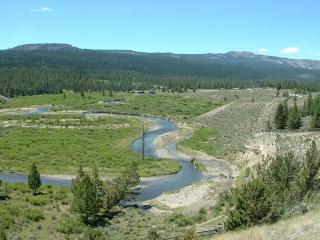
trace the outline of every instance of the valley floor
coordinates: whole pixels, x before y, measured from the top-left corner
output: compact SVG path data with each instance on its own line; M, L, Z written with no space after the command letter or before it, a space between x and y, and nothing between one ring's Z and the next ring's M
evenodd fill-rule
M193 162L197 169L210 178L173 192L164 193L154 199L144 202L153 207L147 211L130 207L117 209L120 213L108 222L108 226L101 228L113 239L141 239L146 237L149 229L156 228L163 237L181 235L185 229L195 225L198 231L208 230L224 221L225 214L217 204L223 193L247 179L254 166L267 156L272 156L292 150L298 158L304 155L313 139L320 147L320 133L309 129L310 119L304 119L302 130L294 131L280 131L267 128L267 119L273 124L274 112L277 104L285 99L282 95L276 96L276 91L272 89L239 89L235 90L199 90L180 94L158 93L154 96L144 95L117 94L113 97L105 97L98 93L88 93L85 98L68 91L65 99L62 94L18 98L7 105L11 110L0 109L8 115L0 115L1 144L0 170L9 171L26 172L31 161L39 159L40 169L49 174L61 173L73 176L79 163L85 164L89 163L98 164L102 171L102 175L113 176L132 159L140 163L140 172L142 176L154 176L174 173L179 170L179 166L168 159L173 157L163 146L177 143L178 150L176 156ZM17 229L22 230L22 239L32 239L30 232L38 232L43 240L49 231L57 239L75 239L84 233L83 225L78 225L70 209L71 197L69 191L62 188L43 187L44 194L40 200L28 196L29 192L24 185L8 185L17 190L10 199L0 203L0 212L6 216L7 222L15 227L8 227L9 236L15 237ZM139 154L131 151L131 142L141 134L141 122L135 119L123 117L100 119L84 119L75 115L79 110L114 111L123 113L146 114L174 119L178 126L178 130L158 137L154 142L158 149L158 154L164 160L151 162L147 159L142 161ZM236 232L227 233L211 238L224 240L231 239L316 239L320 233L319 208L317 204L311 212L286 219L272 225L263 225ZM42 104L52 104L53 109L64 114L49 115L39 118L11 115L14 107L28 107ZM43 216L36 221L24 216L25 208L41 211ZM10 218L10 205L22 208L17 217L20 221ZM121 99L121 103L116 105L107 105L111 98ZM66 143L69 147L68 152L59 152ZM306 96L302 95L298 102L301 107ZM99 158L92 157L98 150ZM63 195L56 202L56 195ZM66 111L74 111L69 116ZM84 139L86 144L81 145Z

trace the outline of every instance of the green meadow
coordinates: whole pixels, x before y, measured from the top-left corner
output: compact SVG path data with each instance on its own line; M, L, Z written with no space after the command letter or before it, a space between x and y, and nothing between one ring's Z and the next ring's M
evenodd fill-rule
M131 145L134 140L141 136L141 130L142 122L136 119L125 117L114 116L90 119L84 118L80 116L64 115L57 116L53 115L47 115L43 116L30 116L24 119L20 119L16 126L6 127L0 127L0 157L1 161L0 170L6 172L27 172L32 162L36 162L42 174L61 174L74 175L80 165L89 168L96 166L100 169L102 175L109 176L114 176L131 162L137 162L141 176L151 176L176 173L180 168L177 162L170 160L155 160L146 158L142 160L141 155L131 149ZM18 119L22 116L2 116L0 120ZM21 123L24 127L20 127Z

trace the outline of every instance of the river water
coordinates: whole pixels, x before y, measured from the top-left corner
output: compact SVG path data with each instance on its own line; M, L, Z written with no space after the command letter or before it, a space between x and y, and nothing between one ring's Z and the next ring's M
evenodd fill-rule
M178 157L176 146L175 144L168 144L163 147L170 155L172 160L180 163L181 167L180 171L176 174L148 180L143 180L139 185L138 191L139 193L136 197L135 201L142 201L154 198L165 192L178 190L191 184L199 181L205 178L205 176L196 170L193 164L189 161ZM150 161L157 161L160 157L157 153L157 147L154 143L155 139L160 135L172 132L177 130L175 123L169 120L144 116L137 116L136 117L151 121L157 126L155 129L151 129L145 133L145 157L152 158ZM27 183L27 174L9 173L0 173L0 180L10 182L14 182ZM71 179L63 179L55 177L50 177L42 176L41 179L43 184L65 186L71 186ZM48 113L48 108L38 108L38 109L20 113L25 115L36 114ZM133 142L132 146L133 150L141 153L142 147L142 137Z

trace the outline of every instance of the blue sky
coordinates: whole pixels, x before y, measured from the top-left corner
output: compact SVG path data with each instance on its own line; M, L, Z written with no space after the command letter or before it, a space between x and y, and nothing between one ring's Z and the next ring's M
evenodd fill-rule
M171 0L38 0L0 0L0 49L4 49L27 43L68 43L81 48L102 49L129 49L138 51L157 52L193 53L212 53L243 50L272 55L294 58L303 58L320 59L320 0Z

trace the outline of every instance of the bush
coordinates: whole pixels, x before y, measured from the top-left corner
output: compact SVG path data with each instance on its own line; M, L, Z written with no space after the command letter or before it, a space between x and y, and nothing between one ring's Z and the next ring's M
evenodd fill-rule
M307 152L306 157L301 161L297 161L293 154L289 153L283 156L278 156L272 159L268 159L262 164L257 167L255 175L248 181L237 187L232 190L229 210L225 224L226 230L233 230L252 226L256 224L267 223L272 223L279 219L285 212L289 212L309 194L315 189L316 182L316 178L320 168L320 155L313 141L311 148Z
M181 213L173 213L169 218L168 220L179 226L185 226L193 224L194 222L192 218L188 217Z
M38 195L36 196L28 196L26 199L26 201L35 206L43 206L47 204L47 196L43 195Z
M0 226L0 240L7 240L7 236L4 229Z
M182 237L183 240L195 240L196 238L196 231L195 227L190 227L192 228L188 228L187 231L186 229Z
M8 191L8 189L6 185L2 183L1 179L0 181L0 200L4 200L8 198L9 198Z
M207 212L205 208L201 208L198 213L199 214L196 214L193 218L195 222L201 222L205 220L206 218Z
M12 215L5 209L0 208L0 226L4 227L2 228L7 228L11 225L14 224L14 216Z
M57 230L62 233L67 234L78 234L82 233L84 228L85 228L84 224L83 224L79 221L75 219L71 218L68 218L64 220L64 221L59 224Z
M44 215L43 215L42 211L41 211L37 209L31 208L27 208L23 210L23 216L29 220L31 221L38 222L43 219L44 219Z
M159 240L161 239L160 234L156 231L157 230L153 228L149 230L148 235L148 240Z
M83 237L80 238L80 240L107 240L109 239L106 234L101 232L102 231L96 230L98 229L87 228L83 236Z

